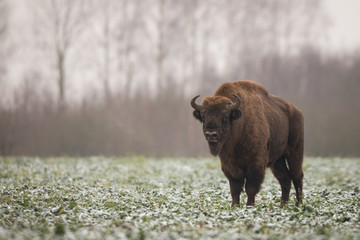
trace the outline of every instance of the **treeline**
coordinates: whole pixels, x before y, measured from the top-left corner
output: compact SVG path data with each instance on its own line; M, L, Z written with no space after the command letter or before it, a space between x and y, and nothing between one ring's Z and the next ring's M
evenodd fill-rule
M225 0L52 0L0 0L0 155L35 155L39 156L62 155L114 155L141 154L157 156L186 156L209 155L207 145L203 137L200 123L193 119L189 100L196 95L205 96L211 94L223 82L244 79L256 80L264 84L273 94L281 96L299 106L305 114L306 134L306 155L332 155L359 156L360 151L357 145L360 139L358 96L360 57L359 53L331 56L318 47L322 36L327 32L320 0L280 1L255 0L251 1Z
M17 93L18 104L16 108L1 109L0 120L0 149L2 155L32 155L41 156L64 155L109 155L144 154L150 156L203 156L209 155L205 139L202 134L201 125L192 116L192 110L189 103L191 99L178 94L177 87L153 98L150 94L138 93L131 99L123 100L120 96L109 103L86 100L79 104L59 109L57 103L36 94L29 85ZM358 125L360 121L359 91L360 87L360 55L341 57L333 57L325 60L315 51L307 49L299 57L272 57L269 64L277 66L262 72L258 79L274 94L284 97L301 108L305 116L305 150L307 155L324 156L360 156L360 129ZM214 89L226 79L219 76L205 82L208 89Z

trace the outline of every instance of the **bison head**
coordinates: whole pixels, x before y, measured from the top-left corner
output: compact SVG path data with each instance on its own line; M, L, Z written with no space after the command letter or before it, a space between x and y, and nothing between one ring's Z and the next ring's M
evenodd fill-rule
M191 105L194 109L193 114L196 119L203 123L203 132L205 137L208 142L211 154L215 156L219 153L225 141L231 134L231 130L233 121L241 117L242 114L240 110L238 109L240 105L240 97L234 93L235 102L232 102L229 98L221 96L216 96L208 97L204 98L202 105L196 104L196 100L199 96L194 97L191 101Z

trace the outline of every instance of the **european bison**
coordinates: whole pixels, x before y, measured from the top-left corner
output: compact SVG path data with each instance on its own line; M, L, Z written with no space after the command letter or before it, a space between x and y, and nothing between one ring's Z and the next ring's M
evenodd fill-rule
M302 168L304 145L304 122L302 113L298 108L279 97L271 95L261 84L251 81L243 80L240 81L222 84L215 92L213 96L203 98L201 106L195 103L197 96L192 99L191 105L194 109L193 114L196 119L203 123L203 132L208 143L211 154L220 156L222 170L229 181L232 200L232 206L239 205L240 196L244 183L247 196L247 205L255 205L255 196L259 191L264 178L266 167L270 167L274 175L280 183L282 192L281 201L281 207L285 205L288 200L292 181L296 191L297 205L302 204L303 173Z

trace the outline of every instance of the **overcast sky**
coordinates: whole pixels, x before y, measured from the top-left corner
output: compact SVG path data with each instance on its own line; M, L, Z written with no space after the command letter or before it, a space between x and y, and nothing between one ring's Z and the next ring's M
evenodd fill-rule
M318 47L328 54L337 53L343 51L350 53L355 50L360 51L360 0L323 0L322 3L326 14L329 18L329 27L326 36L320 41L324 43ZM31 39L32 31L24 21L29 21L28 16L30 11L28 8L29 6L27 0L9 0L14 8L14 15L11 20L15 31L21 32L22 37ZM8 73L9 78L8 87L11 88L17 84L23 79L23 72L19 69L26 69L27 67L26 63L17 60L19 56L23 59L30 59L34 54L29 47L20 51L20 55L13 59L12 68ZM23 40L22 38L18 38L18 35L13 35L16 37L13 39L20 47ZM77 81L71 84L78 84L80 90L82 85L81 81ZM32 61L27 60L28 64L32 67ZM74 85L72 89L76 89Z
M327 44L326 51L332 52L334 51L336 52L344 50L349 51L360 48L360 0L323 0L323 4L325 11L329 17L330 26L328 30L328 39L325 40ZM24 7L23 0L13 0L12 2L17 9L18 15L23 15L27 11Z
M331 25L329 29L329 42L330 46L335 47L334 51L343 50L350 51L356 49L354 48L360 49L360 0L324 0L323 4L329 14Z

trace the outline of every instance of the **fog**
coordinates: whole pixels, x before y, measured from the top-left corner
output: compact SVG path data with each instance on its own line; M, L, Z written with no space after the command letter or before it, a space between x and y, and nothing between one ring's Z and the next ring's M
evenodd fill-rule
M334 3L317 0L290 1L286 0L272 1L263 0L249 1L227 0L62 0L0 0L0 155L60 156L67 155L78 156L99 155L114 156L134 154L152 156L209 156L207 145L202 133L201 124L193 118L190 103L192 97L199 94L203 97L212 94L222 82L250 79L261 83L273 94L282 97L296 105L303 111L305 119L305 154L313 156L359 156L360 129L357 125L360 121L359 91L360 83L360 49L351 35L345 35L341 22L337 22L344 14L339 6L338 16ZM341 46L337 32L342 34L345 46ZM356 40L356 23L351 27Z

